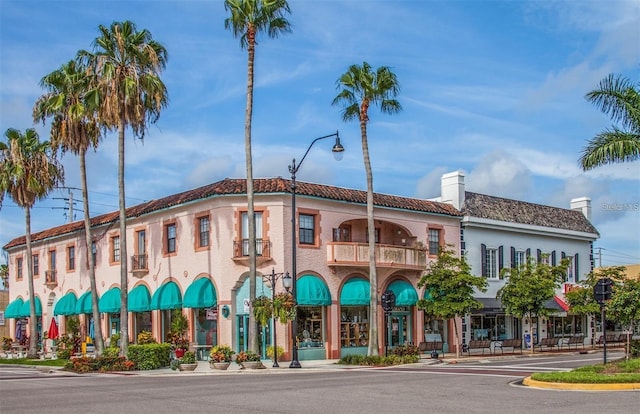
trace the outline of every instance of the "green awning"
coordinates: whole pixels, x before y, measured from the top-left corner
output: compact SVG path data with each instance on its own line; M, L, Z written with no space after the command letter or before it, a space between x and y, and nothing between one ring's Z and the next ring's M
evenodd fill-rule
M66 316L71 315L75 315L76 311L77 299L75 293L69 292L58 300L54 308L54 315L62 315Z
M205 277L195 280L186 290L183 301L183 307L188 308L206 308L218 305L217 304L217 298L215 289L210 279Z
M139 285L129 292L128 299L128 312L146 312L151 310L150 304L151 302L151 297L149 291L145 285Z
M92 314L92 304L91 293L92 292L88 291L83 294L79 298L76 303L76 309L75 314Z
M28 300L23 303L19 316L20 317L30 317L30 300ZM39 297L35 297L35 304L36 316L42 316L42 307L41 302Z
M5 318L11 318L16 319L21 317L20 314L24 302L22 298L17 298L9 304L5 310Z
M182 308L182 298L180 290L176 283L170 281L160 287L153 295L151 302L151 309L166 310L178 309Z
M417 292L409 282L402 280L395 280L388 286L388 290L390 290L395 294L396 300L396 306L415 306L418 299Z
M340 297L340 305L345 306L362 306L370 304L370 285L368 280L360 278L352 278L344 284Z
M121 291L119 287L115 287L110 289L101 296L99 300L98 305L99 312L104 313L119 313L121 309Z
M296 296L297 304L303 306L327 306L331 305L331 296L327 285L318 277L311 275L304 275L298 279L296 283Z
M427 300L428 301L432 301L433 299L431 294L431 290L426 288L425 289L423 295L423 299Z

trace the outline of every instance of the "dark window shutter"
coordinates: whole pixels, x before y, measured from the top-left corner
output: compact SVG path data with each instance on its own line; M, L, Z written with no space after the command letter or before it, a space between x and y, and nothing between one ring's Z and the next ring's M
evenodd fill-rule
M529 248L527 249L526 250L526 260L528 261L531 255L531 249Z
M579 256L577 252L574 257L574 278L575 282L578 282L579 280Z
M504 248L503 246L499 246L498 251L498 275L499 279L502 279L501 270L503 269L504 265Z
M483 277L487 277L486 258L486 246L485 244L481 244L481 269L482 275Z
M551 256L551 264L552 266L556 266L556 251L554 251L556 250L552 251Z
M516 252L515 247L511 247L511 268L516 268L515 261L516 256Z
M542 253L540 249L538 249L536 250L537 256L537 263L541 263L542 259Z

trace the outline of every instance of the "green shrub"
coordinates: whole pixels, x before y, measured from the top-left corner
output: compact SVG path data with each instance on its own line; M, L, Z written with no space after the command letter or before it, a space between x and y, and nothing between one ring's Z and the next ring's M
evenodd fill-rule
M135 363L126 359L125 357L104 357L87 357L75 358L68 361L65 365L65 369L78 373L95 372L128 371L135 369Z
M419 362L419 355L398 355L393 354L386 356L374 356L352 355L347 355L339 360L337 364L350 365L380 366L390 366L395 365L415 363Z
M155 339L150 331L141 331L137 336L137 343L138 345L142 345L156 343Z
M104 347L103 356L106 357L116 357L119 355L120 349L117 347L106 347L105 349Z
M393 354L401 357L407 355L414 355L419 356L420 352L418 347L414 345L408 344L404 344L394 348L392 352Z
M640 357L640 340L636 339L637 340L632 340L630 344L630 353L632 357L636 358Z
M167 343L159 344L155 343L140 345L130 345L128 348L128 352L127 356L129 360L134 361L139 370L150 370L170 366L170 359L171 345Z
M186 351L183 356L184 357L180 358L180 363L185 364L192 364L196 363L196 357L195 352L191 351Z

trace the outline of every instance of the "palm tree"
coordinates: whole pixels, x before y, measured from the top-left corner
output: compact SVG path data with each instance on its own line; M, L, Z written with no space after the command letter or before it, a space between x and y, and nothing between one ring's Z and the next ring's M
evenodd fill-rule
M56 158L48 141L41 142L37 133L34 129L27 129L24 134L14 128L8 128L5 133L8 143L0 142L0 191L9 195L17 205L25 209L26 237L26 256L30 303L29 344L28 358L35 358L37 354L38 339L33 272L33 263L31 243L31 209L37 200L45 198L54 187L64 179L63 169Z
M361 140L367 184L367 215L369 254L370 282L370 323L368 355L378 355L378 317L377 276L375 256L375 227L374 220L373 179L369 154L367 133L368 113L370 104L379 104L381 112L392 114L397 113L403 109L400 104L395 98L399 92L399 84L395 75L387 66L382 66L374 71L366 61L362 66L356 65L351 65L346 72L337 80L337 89L341 91L333 100L332 105L343 105L342 121L360 120Z
M225 0L225 10L230 12L231 16L225 19L225 28L232 31L234 37L239 37L242 50L246 48L248 53L247 74L247 93L245 117L245 149L248 214L249 252L249 267L250 299L252 303L255 299L256 291L256 229L254 213L254 195L252 166L251 133L253 98L255 48L257 34L265 32L272 38L276 38L281 33L291 32L291 27L285 15L290 14L290 9L286 0ZM254 315L250 311L249 332L249 349L257 353L259 347L256 324Z
M640 158L640 83L634 85L630 79L619 75L611 74L601 81L597 89L587 93L586 98L603 112L609 115L614 122L619 122L623 129L614 126L610 129L606 129L589 141L578 162L584 171L608 164L634 161Z
M110 27L99 26L100 36L93 41L94 52L79 51L79 60L88 66L95 77L97 116L101 125L118 133L118 151L119 163L118 167L120 246L122 254L120 262L121 288L121 355L126 355L129 341L128 324L128 301L125 185L125 128L130 127L136 137L143 139L149 123L155 123L159 118L161 111L166 107L168 99L166 88L159 75L165 67L168 57L166 48L153 39L151 33L146 29L138 31L134 23L128 21L112 23Z
M86 169L86 154L89 147L97 148L101 137L100 129L93 108L88 107L86 97L92 95L91 84L92 79L85 68L72 60L65 64L55 71L42 78L39 85L48 92L36 101L33 112L34 120L44 122L46 118L53 118L50 135L51 143L54 149L61 148L63 152L70 151L79 157L84 213L85 243L85 256L88 262L93 314L94 321L99 321L98 296L95 277L95 266L91 249L92 242ZM103 342L101 324L95 322L94 327L96 349L97 355L103 355Z

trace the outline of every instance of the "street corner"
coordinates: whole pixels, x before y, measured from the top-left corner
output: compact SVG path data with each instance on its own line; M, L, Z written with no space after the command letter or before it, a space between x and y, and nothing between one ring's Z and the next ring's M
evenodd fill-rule
M522 382L522 385L533 388L542 389L574 391L640 391L640 383L627 383L605 384L570 383L547 382L534 380L527 376Z

